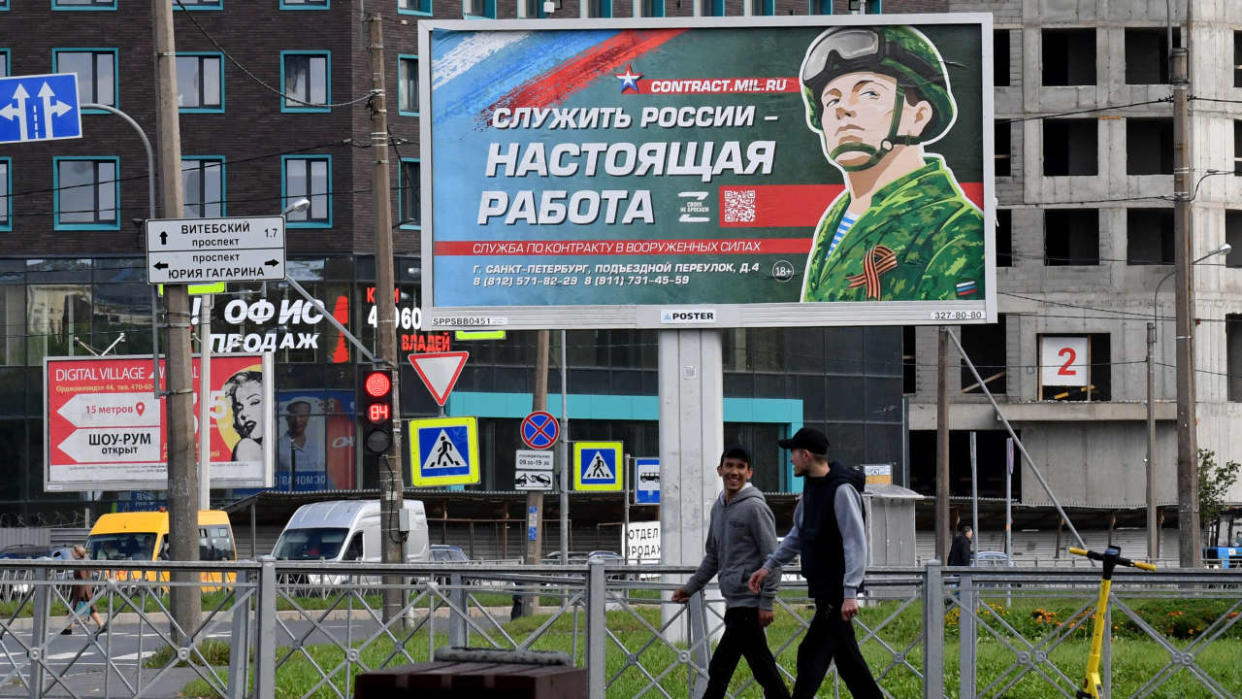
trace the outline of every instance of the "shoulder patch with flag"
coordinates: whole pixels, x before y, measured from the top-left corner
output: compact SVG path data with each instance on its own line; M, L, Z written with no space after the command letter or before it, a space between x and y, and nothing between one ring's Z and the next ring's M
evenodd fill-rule
M958 297L963 297L975 294L977 290L977 286L974 280L956 283L956 293Z

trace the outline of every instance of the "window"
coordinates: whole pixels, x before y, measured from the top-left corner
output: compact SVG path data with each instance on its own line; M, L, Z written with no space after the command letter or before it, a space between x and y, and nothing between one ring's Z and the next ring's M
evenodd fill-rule
M9 49L0 49L0 76L9 76Z
M1234 314L1226 314L1227 380L1227 401L1232 402L1242 402L1242 315Z
M78 77L78 96L80 104L93 103L116 107L117 63L117 49L72 49L55 49L53 55L53 71L59 73L76 73ZM82 109L83 113L93 110Z
M12 229L12 207L11 196L12 192L11 171L11 159L3 156L0 160L0 230L8 231Z
M221 54L188 54L178 53L176 62L178 105L180 111L189 113L216 112L224 112L223 79L223 61Z
M1126 28L1125 33L1125 64L1127 84L1169 84L1169 51L1168 34L1165 28L1154 27L1152 28ZM1180 40L1180 28L1173 30L1173 41L1176 46Z
M292 212L286 216L290 227L327 227L332 225L331 188L331 156L323 156L284 156L283 161L283 176L284 208L288 208L292 202L304 197L310 200L310 206L304 211Z
M1242 210L1225 210L1225 242L1229 243L1232 247L1231 251L1225 256L1225 266L1231 268L1242 268Z
M699 0L698 6L699 16L725 16L724 0Z
M1061 86L1092 85L1096 84L1096 38L1094 29L1044 29L1042 34L1043 68L1043 86Z
M280 0L280 9L285 10L322 10L330 8L330 0Z
M996 120L994 124L995 176L1000 177L1006 177L1011 175L1012 125L1009 121Z
M1011 85L1010 69L1011 71L1010 40L1011 30L994 30L993 39L993 63L994 83L995 87L1006 87Z
M330 69L330 54L319 52L282 52L282 82L285 94L282 106L283 112L322 112L329 111L330 93L329 73Z
M664 0L641 0L640 8L641 16L646 17L661 17L665 16L665 4Z
M183 216L189 218L207 217L212 218L223 217L225 213L224 163L223 157L213 156L196 156L182 158L182 173L184 193Z
M223 0L180 0L180 4L177 0L169 0L172 2L174 11L183 9L190 10L222 10Z
M97 158L75 157L55 158L55 220L57 229L119 229L119 186L118 181L119 159L115 157Z
M903 394L915 394L917 390L917 349L916 344L917 326L902 326L902 355L903 377Z
M1038 335L1040 364L1040 400L1051 401L1111 401L1111 339L1109 333L1092 333L1083 335Z
M832 0L809 0L809 14L814 14L829 15L833 14L832 5Z
M398 12L404 14L411 14L430 15L433 13L432 8L432 0L398 0ZM540 6L543 0L536 0Z
M992 394L1005 394L1007 389L1006 335L1007 314L998 314L997 323L980 325L965 325L960 328L960 338L965 354L974 365L987 388ZM968 362L964 358L961 362L960 376L962 393L983 393L979 383L975 378Z
M754 16L769 16L774 15L774 0L750 0L750 13Z
M1242 31L1234 31L1234 87L1242 87Z
M1075 266L1099 264L1099 214L1097 209L1053 209L1045 211L1045 266Z
M996 244L996 267L1013 267L1012 244L1012 210L1006 209L997 209Z
M495 0L463 0L463 14L466 18L475 17L496 18L496 5Z
M398 200L399 204L398 214L401 227L415 229L421 226L421 162L416 159L402 159L399 179L400 189Z
M117 0L53 0L52 5L52 10L117 10Z
M1098 171L1098 128L1097 121L1093 119L1045 119L1043 126L1043 167L1045 176L1073 176L1096 175Z
M1132 208L1127 211L1127 265L1172 265L1174 260L1174 215L1172 209L1158 209Z
M418 90L418 57L414 55L399 55L398 60L398 110L400 115L418 116L419 95Z
M588 17L595 18L608 18L612 16L612 4L611 0L586 0L585 7Z
M1173 173L1173 120L1167 118L1145 119L1128 118L1126 123L1127 159L1127 175L1156 175Z
M1235 163L1234 172L1235 176L1242 176L1242 121L1235 120L1233 126L1233 135L1234 139L1233 150L1233 155Z

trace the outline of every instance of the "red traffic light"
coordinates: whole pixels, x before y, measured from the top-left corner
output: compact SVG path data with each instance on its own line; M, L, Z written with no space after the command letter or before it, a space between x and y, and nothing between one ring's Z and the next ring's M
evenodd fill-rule
M364 389L367 395L373 398L382 398L390 393L392 386L391 378L387 372L383 371L374 371L367 375L364 382Z

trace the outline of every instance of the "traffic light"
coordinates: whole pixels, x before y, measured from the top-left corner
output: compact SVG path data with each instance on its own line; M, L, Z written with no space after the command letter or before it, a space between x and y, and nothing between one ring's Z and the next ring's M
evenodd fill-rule
M358 394L359 410L363 417L363 446L367 454L386 454L393 443L393 383L392 372L388 370L369 370L362 373Z

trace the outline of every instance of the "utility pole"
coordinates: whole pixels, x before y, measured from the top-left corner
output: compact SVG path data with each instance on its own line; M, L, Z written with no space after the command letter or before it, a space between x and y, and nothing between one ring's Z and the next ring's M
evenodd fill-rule
M532 406L532 411L547 411L548 378L550 343L550 330L537 330L536 362ZM532 565L540 563L542 556L544 493L540 491L527 491L527 518L534 521L534 538L527 536L525 554L525 564ZM537 597L535 593L538 589L530 589L531 594L524 595L522 599L522 615L529 615L534 613Z
M949 481L949 388L948 335L948 328L941 325L938 329L938 362L936 496L935 512L936 556L944 564L947 560L951 545L952 536L949 519L949 498L950 494Z
M388 152L388 136L385 87L385 61L382 32L382 15L376 13L369 17L369 50L373 95L370 102L372 113L372 151L375 157L372 182L376 211L376 297L377 315L376 338L378 358L393 372L393 443L387 454L380 457L382 563L404 563L404 537L400 529L400 514L403 506L404 484L401 453L402 425L399 401L399 368L396 343L393 250ZM403 607L400 576L386 576L383 597L383 614L386 621L395 618Z
M1182 567L1198 567L1201 562L1196 411L1195 398L1193 333L1194 292L1193 267L1194 256L1191 223L1191 192L1193 188L1188 97L1189 86L1188 59L1193 0L1187 3L1185 28L1181 32L1181 45L1171 51L1174 124L1174 161L1175 291L1177 434L1177 477L1179 544L1179 562Z
M1146 357L1147 381L1146 420L1147 438L1146 485L1147 557L1151 562L1159 558L1159 536L1155 500L1155 433L1154 400L1154 379L1155 375L1154 354L1156 335L1156 322L1148 322L1147 327L1147 348Z
M191 319L188 286L181 284L165 285L165 300L167 336L165 370L166 384L168 496L170 551L171 559L179 561L199 560L197 511L199 503L199 484L195 454L191 349ZM167 0L152 0L157 102L156 123L161 215L168 218L181 216L183 205L179 116L177 104L175 44L172 3ZM171 580L188 584L170 586L170 603L173 620L172 636L179 640L187 639L198 629L201 612L201 591L193 584L198 578L197 572L174 572Z

